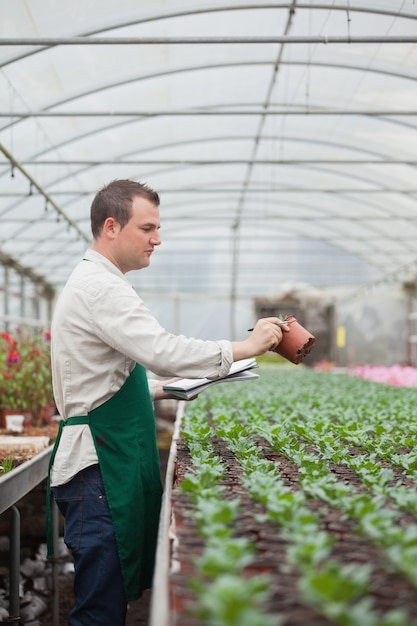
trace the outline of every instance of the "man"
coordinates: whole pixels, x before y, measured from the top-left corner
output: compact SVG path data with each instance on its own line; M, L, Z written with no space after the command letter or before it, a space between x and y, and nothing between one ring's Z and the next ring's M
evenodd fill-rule
M161 495L162 491L152 401L166 397L160 381L147 377L147 370L162 377L198 377L216 378L226 375L233 361L259 355L279 344L283 334L276 318L266 318L258 321L252 333L243 342L205 341L171 334L160 326L126 279L125 274L148 266L155 248L161 244L158 194L145 185L129 180L115 180L98 192L91 206L92 247L72 273L56 304L51 331L52 374L56 405L63 420L51 462L50 483L54 497L65 519L65 541L72 552L75 564L74 594L75 602L69 617L69 626L124 626L128 601L138 598L151 584Z

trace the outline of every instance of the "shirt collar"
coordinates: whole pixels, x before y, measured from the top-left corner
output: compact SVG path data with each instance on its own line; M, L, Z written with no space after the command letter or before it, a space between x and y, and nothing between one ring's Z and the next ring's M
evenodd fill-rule
M127 279L125 275L106 257L94 250L88 249L84 255L83 260L91 261L106 268L108 271L122 279L130 285L130 283Z

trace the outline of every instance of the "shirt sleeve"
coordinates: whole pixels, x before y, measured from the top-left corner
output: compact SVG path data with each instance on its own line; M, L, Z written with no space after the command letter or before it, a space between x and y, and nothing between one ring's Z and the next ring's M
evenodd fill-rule
M160 379L156 378L154 378L149 372L148 374L148 384L149 390L152 400L154 400L157 388L159 383L160 383Z
M231 343L227 340L207 341L170 333L162 327L135 291L127 284L117 281L99 291L94 303L94 315L95 331L102 340L116 350L158 375L164 377L171 377L175 376L213 379L227 375L233 360Z

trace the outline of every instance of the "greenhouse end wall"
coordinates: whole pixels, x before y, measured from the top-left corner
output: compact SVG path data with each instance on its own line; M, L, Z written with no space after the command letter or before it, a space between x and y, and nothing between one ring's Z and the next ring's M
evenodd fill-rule
M405 290L399 287L386 287L376 290L371 290L362 296L346 301L340 301L337 305L337 328L344 328L345 345L338 345L335 337L335 354L338 365L343 366L368 364L390 366L396 364L409 364L409 350L408 345L409 329L410 300Z
M313 294L296 292L291 299L286 301L286 311L302 311L301 322L317 337L316 346L305 364L312 365L319 360L329 360L342 367L367 364L389 366L396 364L417 364L410 362L409 338L410 330L409 314L417 309L417 303L401 285L372 288L358 295L323 292ZM204 339L226 338L230 336L230 307L227 299L194 298L178 295L174 300L167 298L147 298L147 303L167 330ZM279 309L259 309L259 300L239 299L237 306L237 339L241 340L247 338L247 328L252 326L258 315L276 315ZM283 300L282 293L277 296L261 300L263 304L275 305ZM344 344L338 346L339 330L343 328ZM325 316L327 310L333 314Z

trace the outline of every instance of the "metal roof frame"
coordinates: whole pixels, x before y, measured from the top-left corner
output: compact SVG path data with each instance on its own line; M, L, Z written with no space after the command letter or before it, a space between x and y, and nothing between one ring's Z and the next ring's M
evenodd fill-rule
M179 252L176 243L187 238L190 231L205 240L209 229L214 242L229 242L228 288L222 290L232 302L249 290L258 295L250 275L244 288L245 275L239 268L245 255L254 260L257 246L272 228L272 241L312 241L318 259L321 244L324 267L330 254L336 268L339 249L341 260L357 255L357 284L393 279L408 280L417 273L417 254L413 256L413 229L417 227L412 207L417 197L415 182L416 155L409 149L393 148L392 137L417 137L417 110L407 94L416 92L417 71L413 64L397 63L395 55L377 57L386 46L413 59L416 54L417 34L406 28L399 34L391 34L391 27L415 24L417 8L404 0L400 6L390 0L345 2L232 2L171 4L169 9L157 2L137 4L121 0L121 13L107 1L95 28L91 13L84 25L83 12L88 10L77 0L73 24L55 22L56 37L42 28L42 11L32 16L35 24L16 24L16 36L4 36L0 26L0 70L8 92L0 112L0 217L8 235L0 239L0 252L10 263L23 252L22 268L42 283L60 286L90 237L85 203L109 177L144 178L162 194L161 214L168 243L148 281L140 282L148 290L158 270L174 259L178 266L190 263L186 251ZM45 76L58 53L60 65L73 49L82 47L94 62L101 50L144 46L153 62L121 75L109 68L93 84L83 81L67 90L61 85L43 99L43 107L30 106L32 81L24 75L26 61L41 67L45 52ZM160 101L156 107L149 87L157 84L162 94L165 82L198 78L201 89L209 73L220 79L244 71L266 71L262 94L247 90L245 99L223 100L220 87L216 99L195 98L191 103ZM247 14L260 20L263 11L279 11L282 34L243 35L179 34L181 19L194 20L200 31L204 30L204 18L233 12L238 31ZM279 88L281 79L291 91L290 73L304 70L307 92L311 72L330 73L339 79L344 70L358 77L356 92L352 86L350 101L325 84L333 99L289 98ZM324 16L319 31L336 12L346 15L345 32L301 32L311 27L304 21L315 12ZM403 87L396 107L392 97L377 99L377 90L360 91L365 76L388 90L392 79ZM386 30L375 33L355 33L355 14L378 17ZM247 46L241 60L226 57L207 63L207 50L214 46L226 51L241 45ZM138 86L150 99L128 107L122 98L116 107L109 92L134 93ZM158 57L158 50L172 51L177 48L193 50L193 54L166 63ZM331 119L334 128L343 121L345 134L319 136ZM251 51L262 45L269 51L266 59L250 59ZM113 154L99 151L100 141L108 145L108 138L116 139ZM145 35L147 27L161 22L168 34L161 36L152 29ZM192 289L185 273L174 288ZM145 144L121 140L146 134ZM379 125L374 135L365 120L376 120ZM329 209L328 198L341 206L339 213ZM311 253L298 249L300 266ZM66 132L50 134L58 123L66 126ZM27 130L35 150L22 143ZM11 0L4 3L15 13L20 7ZM328 50L342 49L338 58L329 57ZM356 207L356 214L342 215L347 206ZM340 284L338 271L327 287ZM251 233L255 239L252 246L243 250ZM296 134L298 123L311 130ZM294 47L301 51L296 59L289 53ZM224 265L224 254L212 267ZM389 259L383 259L384 248L390 250ZM228 135L223 131L229 124L234 130ZM364 245L353 253L352 243ZM137 26L141 33L132 37L131 33ZM295 271L292 280L304 280ZM39 212L39 199L47 210ZM36 132L46 138L36 142ZM382 225L392 224L391 233ZM350 127L359 135L348 134ZM49 28L54 16L48 15Z

